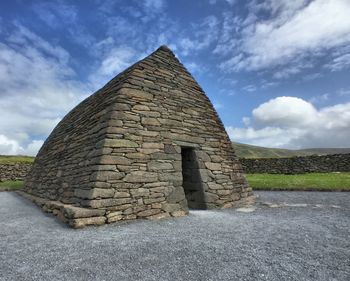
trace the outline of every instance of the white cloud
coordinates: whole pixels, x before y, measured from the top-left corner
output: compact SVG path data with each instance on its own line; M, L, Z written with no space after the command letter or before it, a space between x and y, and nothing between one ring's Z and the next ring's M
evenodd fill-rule
M252 5L251 18L253 18L248 25L244 25L245 23L241 21L242 33L239 45L231 49L232 56L224 62L220 64L220 68L225 71L229 72L243 70L259 70L274 67L283 67L288 64L295 68L289 74L298 73L302 68L310 66L310 58L321 55L326 51L336 47L343 46L350 43L350 2L347 0L317 0L307 3L310 1L281 1L271 0L257 4ZM263 10L268 11L271 17L269 20L259 21L255 15ZM286 75L280 74L281 78Z
M236 2L236 0L225 0L229 5L233 6Z
M315 72L317 73L308 74L304 76L303 75L303 80L306 81L311 81L322 77L323 75L320 73Z
M42 141L66 113L85 97L85 93L90 93L89 86L77 82L75 71L70 66L70 55L66 50L57 45L51 44L21 25L17 25L13 30L12 35L0 43L0 94L1 100L0 107L1 117L0 121L1 143L1 153L9 154L14 153L27 153L34 154ZM7 147L9 152L4 151Z
M191 51L198 51L208 47L214 42L216 41L217 37L218 23L219 23L218 19L214 16L208 16L199 24L193 24L192 28L193 32L190 32L191 36L185 36L181 37L178 41L178 45L180 46L182 54L185 56L193 52Z
M50 2L46 2L36 3L33 5L33 9L40 19L44 21L48 25L53 28L61 27L64 24L74 24L77 19L77 8L74 6L65 4L60 1L52 1Z
M18 154L20 147L17 141L9 139L4 135L0 135L0 154L7 155L11 155Z
M0 155L24 155L35 156L40 148L42 146L43 142L42 140L34 140L29 143L25 146L21 146L18 140L10 139L4 135L0 135Z
M329 69L333 72L342 70L347 68L350 67L350 53L346 53L348 54L343 54L339 56L334 58L331 62L325 65L325 67Z
M314 104L321 103L328 101L330 97L330 94L326 93L324 94L312 97L309 101Z
M257 87L255 85L249 84L251 85L247 85L242 88L243 90L249 92L253 92L257 90Z
M128 47L117 47L113 49L109 52L109 53L102 61L100 69L96 72L103 74L101 75L114 76L126 68L130 65L130 61L136 54L134 50Z
M277 97L259 106L252 111L252 116L247 123L247 117L243 121L247 127L241 128L228 127L227 130L232 140L241 142L270 147L293 148L324 147L349 147L350 131L350 103L334 105L317 109L309 102L299 98L293 97Z
M223 108L224 106L221 102L217 101L215 101L214 100L213 105L216 110Z
M144 7L147 12L158 12L156 13L162 12L165 6L165 2L162 0L146 0L142 2L142 3Z
M89 80L95 91L111 79L141 58L133 48L123 46L115 47L114 44L115 44L113 39L109 40L108 39L101 43L102 45L107 44L102 49L111 49L105 53L101 62L96 72L90 75Z
M350 88L340 88L337 92L338 95L341 96L345 96L350 95Z

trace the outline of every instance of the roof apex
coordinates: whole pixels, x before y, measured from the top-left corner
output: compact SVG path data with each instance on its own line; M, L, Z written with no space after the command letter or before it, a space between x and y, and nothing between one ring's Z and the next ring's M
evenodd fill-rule
M173 55L174 56L175 56L173 52L169 47L165 45L161 45L155 52L162 51L167 52Z

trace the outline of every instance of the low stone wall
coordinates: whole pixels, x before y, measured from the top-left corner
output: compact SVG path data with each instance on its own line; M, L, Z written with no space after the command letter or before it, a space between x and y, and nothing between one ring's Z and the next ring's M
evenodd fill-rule
M32 164L0 164L0 182L12 180L23 180L29 172L31 168Z
M240 161L246 173L261 173L284 174L295 174L311 172L350 172L350 154L334 154L334 155L294 157L290 158L271 158L249 159L241 158ZM0 164L0 181L15 180L23 180L31 168L31 164Z
M333 154L335 155L313 156L309 156L286 158L271 158L249 159L240 159L243 168L246 173L260 173L283 174L298 174L312 172L350 172L350 154Z

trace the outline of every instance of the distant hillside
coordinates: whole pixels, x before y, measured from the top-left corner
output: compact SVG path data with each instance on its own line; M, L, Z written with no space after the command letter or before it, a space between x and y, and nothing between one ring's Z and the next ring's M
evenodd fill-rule
M234 148L238 157L243 158L277 158L299 156L316 155L339 154L346 153L350 153L350 148L316 148L296 150L283 149L262 147L234 142L232 142Z
M277 158L299 156L316 155L339 154L346 153L350 153L350 148L316 148L296 150L283 149L262 147L251 145L234 142L232 142L234 148L238 157L243 158ZM35 157L29 156L8 156L0 155L0 164L28 163L32 163Z

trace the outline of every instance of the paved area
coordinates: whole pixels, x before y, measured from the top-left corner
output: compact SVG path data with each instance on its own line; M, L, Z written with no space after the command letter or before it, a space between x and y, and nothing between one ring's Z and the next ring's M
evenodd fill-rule
M0 280L203 280L342 280L350 280L350 193L290 192L257 192L259 199L256 208L218 211L192 211L188 217L157 221L142 221L85 228L81 230L73 230L60 223L53 217L44 213L31 203L11 192L0 192Z

